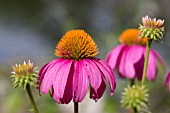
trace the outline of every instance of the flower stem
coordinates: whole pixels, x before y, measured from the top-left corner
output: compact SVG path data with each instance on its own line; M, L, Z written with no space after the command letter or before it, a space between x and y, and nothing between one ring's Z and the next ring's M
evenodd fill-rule
M133 87L131 86L135 85L135 79L131 79L130 86ZM133 113L138 113L136 107L131 108L133 109Z
M74 102L74 113L78 113L78 102Z
M136 108L136 107L133 108L134 112L134 113L138 113L137 109Z
M148 42L146 46L146 55L145 59L143 72L142 79L142 86L144 84L146 76L147 69L149 56L151 46L152 40L153 39L148 39Z
M134 84L135 86L135 79L132 79L131 78L130 83L131 88Z
M31 91L31 90L29 83L26 87L26 90L28 94L29 98L33 108L34 113L39 113L36 105Z

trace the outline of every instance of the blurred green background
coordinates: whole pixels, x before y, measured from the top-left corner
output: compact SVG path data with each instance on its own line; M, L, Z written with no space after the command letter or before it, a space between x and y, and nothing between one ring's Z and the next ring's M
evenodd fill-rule
M166 62L167 70L170 70L170 56L169 58L170 42L170 13L169 0L96 0L0 0L0 113L28 113L31 106L26 92L20 88L14 89L12 88L12 84L10 76L11 75L12 67L15 63L23 63L24 59L26 61L30 60L34 62L35 66L41 68L42 65L56 58L54 54L55 47L59 40L65 33L67 31L73 29L83 29L92 36L98 46L100 54L97 57L104 59L108 51L119 44L118 37L122 31L128 28L137 28L141 22L141 17L148 15L151 17L157 17L165 20L165 27L166 33L162 44L153 43L152 47L158 51ZM100 101L96 103L88 98L80 104L81 108L81 113L85 113L85 111L89 113L95 112L100 113L127 113L128 111L120 107L120 102L121 92L128 82L127 80L121 80L117 75L117 87L113 97L109 97L109 91L105 92L105 94ZM155 82L148 82L148 86L150 88L150 97L149 110L155 113L170 113L170 93L167 88L164 88L163 83L166 75L161 69ZM73 112L72 104L66 105L57 105L52 98L48 95L39 96L35 88L33 90L37 104L41 113L56 113Z

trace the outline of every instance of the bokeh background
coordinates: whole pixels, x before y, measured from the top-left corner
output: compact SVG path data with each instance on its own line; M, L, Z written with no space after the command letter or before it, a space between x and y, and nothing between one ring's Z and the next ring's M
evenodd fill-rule
M35 66L39 67L57 57L54 54L55 47L59 40L66 31L73 29L83 29L92 36L98 46L100 54L97 56L104 59L108 51L119 44L118 37L122 31L128 28L137 28L141 22L141 17L148 15L151 17L157 17L165 20L165 25L166 33L162 44L153 43L152 47L160 53L166 63L167 72L165 73L160 69L156 81L146 83L150 89L150 97L149 110L155 113L170 113L170 93L167 88L164 88L163 84L166 74L170 68L170 43L170 12L169 14L170 9L169 4L170 4L170 0L0 0L0 113L28 113L31 106L26 92L20 88L14 89L12 87L10 75L12 70L11 66L17 63L23 63L24 59L26 61L30 60L34 62ZM105 92L105 94L99 102L95 103L87 97L80 105L81 113L91 113L95 112L100 113L125 113L129 112L120 106L120 99L122 90L129 82L126 80L121 80L117 75L117 88L113 97L109 97L109 91ZM48 95L39 96L35 88L33 90L37 104L41 113L60 113L73 112L73 108L72 104L66 105L57 105L52 98Z

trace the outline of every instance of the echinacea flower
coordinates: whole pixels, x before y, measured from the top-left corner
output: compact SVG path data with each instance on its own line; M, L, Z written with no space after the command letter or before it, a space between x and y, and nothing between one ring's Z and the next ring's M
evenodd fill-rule
M46 94L51 91L51 95L53 98L57 103L66 104L70 102L73 98L73 102L80 102L84 99L90 85L90 98L91 98L96 101L100 98L101 98L105 90L106 86L106 80L108 80L110 87L110 95L113 95L116 85L115 77L114 74L109 66L104 61L93 57L98 54L98 50L96 46L94 41L92 39L85 31L81 30L70 30L61 39L56 47L55 54L60 57L48 63L42 67L39 73L38 91L39 90L40 92L40 88L42 85L42 91L45 95Z
M157 41L161 41L162 38L164 33L164 28L163 23L164 25L164 20L158 19L157 21L156 18L151 19L150 17L146 16L142 18L142 24L144 25L140 25L140 26L139 28L141 33L140 36L141 37L143 38L146 37L149 39L152 39Z
M112 69L117 69L120 76L121 77L132 79L136 78L137 76L138 80L142 80L142 76L143 70L145 57L146 53L145 54L146 48L145 46L147 42L147 38L140 38L138 37L139 33L139 30L137 29L127 29L120 35L119 40L122 44L119 45L112 50L107 54L106 61L110 65ZM158 62L156 61L159 61L163 67L164 65L164 63L162 59L158 53L155 50L151 49L149 59L147 71L147 79L150 80L155 80L157 72Z
M20 65L20 64L18 65L17 63L15 66L11 66L13 67L12 75L10 76L14 79L12 79L14 87L16 88L17 86L21 86L25 89L27 85L28 84L32 86L36 86L35 87L37 86L36 82L37 83L38 74L36 66L34 69L33 65L34 64L30 62L30 59L27 64L24 60L24 63Z
M164 86L168 86L169 88L169 92L170 90L170 72L169 72L166 77L166 79L164 83Z

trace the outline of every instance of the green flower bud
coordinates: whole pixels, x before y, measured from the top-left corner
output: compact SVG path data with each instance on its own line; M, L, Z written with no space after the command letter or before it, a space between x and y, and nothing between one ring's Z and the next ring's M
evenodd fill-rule
M21 64L17 65L17 64L14 66L12 66L13 69L11 77L12 79L14 88L18 87L19 86L23 87L25 89L27 85L28 84L32 86L37 87L37 83L38 73L37 67L34 68L33 65L34 64L29 61L27 64L24 60L24 63L20 65Z
M141 33L140 32L140 37L143 38L147 37L148 39L152 39L159 42L160 41L162 40L164 32L164 26L163 28L164 20L158 19L157 21L156 18L152 19L150 17L146 16L142 18L142 24L144 25L140 25L139 29Z
M136 85L130 86L128 85L124 90L124 92L122 94L121 101L122 107L129 109L130 108L137 108L135 109L139 112L141 109L141 107L147 108L148 99L149 95L148 94L148 90L144 88L146 87L144 86L134 86Z

